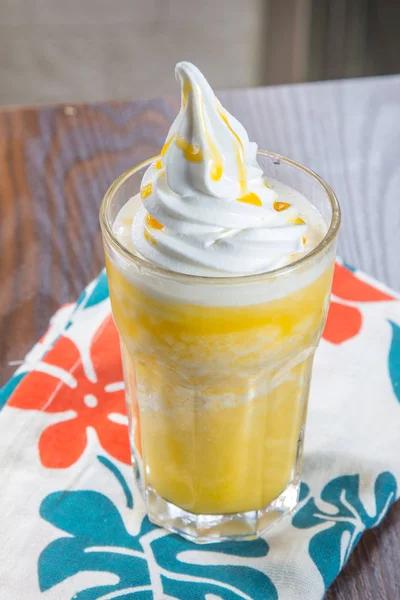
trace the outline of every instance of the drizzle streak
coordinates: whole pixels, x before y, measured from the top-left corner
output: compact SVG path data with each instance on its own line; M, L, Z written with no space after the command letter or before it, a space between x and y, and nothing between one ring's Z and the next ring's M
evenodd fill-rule
M273 207L276 211L280 212L288 209L291 205L288 203L286 202L276 201L273 203Z
M143 186L140 192L140 196L142 200L143 200L152 194L152 190L153 188L152 183L150 183L144 186Z

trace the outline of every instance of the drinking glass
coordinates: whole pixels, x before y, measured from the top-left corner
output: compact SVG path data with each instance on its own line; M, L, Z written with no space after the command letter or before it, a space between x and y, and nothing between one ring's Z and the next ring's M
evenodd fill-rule
M198 543L231 539L251 539L259 535L276 519L293 511L298 500L308 397L314 354L319 342L328 310L340 214L338 202L331 188L317 174L291 160L259 149L258 161L266 177L275 178L301 192L320 212L326 224L327 231L322 241L308 254L286 266L260 275L214 278L178 274L149 263L132 253L120 243L113 228L117 214L129 199L136 196L138 206L141 180L153 157L120 176L108 189L102 204L100 217L113 316L120 335L134 473L145 498L149 520Z

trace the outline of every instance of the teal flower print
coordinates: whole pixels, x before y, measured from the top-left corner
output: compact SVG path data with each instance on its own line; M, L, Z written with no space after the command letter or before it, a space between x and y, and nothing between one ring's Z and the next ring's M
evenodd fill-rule
M252 557L265 557L270 549L264 540L210 545L198 547L151 524L147 518L143 519L136 535L127 531L122 514L127 519L132 518L133 498L122 474L114 463L103 457L99 457L100 462L112 471L125 493L127 505L120 512L110 499L101 493L89 490L77 491L63 491L50 494L43 500L40 511L41 517L66 534L48 545L40 555L38 569L40 589L44 592L80 572L93 572L93 583L98 572L108 573L112 576L108 585L98 585L82 590L76 590L73 600L107 600L111 599L167 600L205 600L210 597L226 600L278 600L276 588L264 573L248 565ZM197 555L197 561L193 561L194 551Z
M300 507L292 519L292 523L296 528L307 529L316 527L320 529L311 539L309 543L309 554L323 577L325 587L328 588L347 560L360 538L364 530L378 525L396 498L397 489L396 480L390 472L384 472L377 477L374 488L376 511L372 517L366 510L360 498L360 488L359 475L349 475L337 477L324 486L321 495L324 508L320 508L321 504L318 499L309 496L309 489L307 485L302 484L300 499ZM332 510L326 509L326 504L331 505Z
M96 305L105 300L109 298L108 287L108 283L106 273L104 269L97 278L91 283L87 286L77 301L76 308L88 308Z
M388 361L389 373L394 393L398 401L400 402L400 327L395 323L389 320L392 330L392 338Z

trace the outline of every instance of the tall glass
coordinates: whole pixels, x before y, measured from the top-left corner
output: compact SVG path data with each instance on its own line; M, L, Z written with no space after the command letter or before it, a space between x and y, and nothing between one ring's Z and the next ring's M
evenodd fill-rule
M298 498L305 423L313 359L325 322L329 301L340 215L337 199L329 186L316 174L291 160L260 150L257 158L266 176L276 178L303 193L322 215L328 230L321 243L306 256L287 266L262 275L237 277L209 278L177 274L151 264L134 255L122 246L113 232L113 224L120 209L130 198L138 194L143 174L154 158L146 161L119 177L106 193L100 215L113 316L120 335L130 428L133 466L147 505L150 521L197 542L252 538L263 532L270 523L295 508Z

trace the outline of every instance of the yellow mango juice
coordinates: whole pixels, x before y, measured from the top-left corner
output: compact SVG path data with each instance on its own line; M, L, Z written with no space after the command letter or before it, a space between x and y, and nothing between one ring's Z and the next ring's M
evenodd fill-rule
M129 407L136 431L134 437L135 453L141 454L146 488L150 487L162 498L187 511L197 514L218 514L239 513L261 509L277 498L295 476L299 466L296 459L304 427L313 357L326 317L333 267L333 262L308 284L280 298L254 304L221 306L193 304L156 296L138 287L108 257L107 270L113 313L121 338Z

